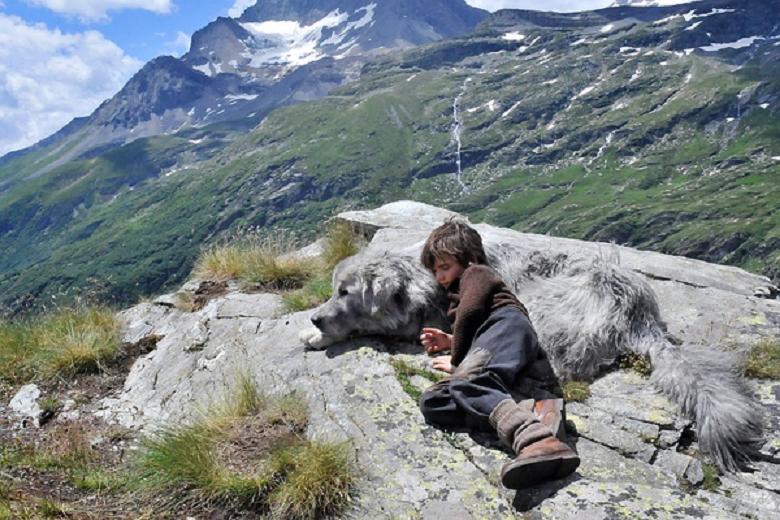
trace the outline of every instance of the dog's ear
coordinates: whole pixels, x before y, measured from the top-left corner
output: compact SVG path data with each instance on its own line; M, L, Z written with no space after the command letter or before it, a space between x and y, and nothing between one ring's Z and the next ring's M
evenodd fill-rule
M364 301L367 301L367 295L365 292L370 287L371 294L368 300L371 315L377 314L383 308L388 305L393 297L401 289L399 277L393 272L374 273L373 278L364 285Z

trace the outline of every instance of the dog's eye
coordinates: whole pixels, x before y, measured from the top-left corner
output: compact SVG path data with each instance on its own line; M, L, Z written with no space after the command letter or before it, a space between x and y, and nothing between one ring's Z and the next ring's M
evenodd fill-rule
M348 291L345 289L339 289L338 294L340 296L344 296L348 295Z

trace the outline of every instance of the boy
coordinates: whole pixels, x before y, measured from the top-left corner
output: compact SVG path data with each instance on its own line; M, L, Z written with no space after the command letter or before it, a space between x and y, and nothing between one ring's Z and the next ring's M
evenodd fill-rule
M433 367L452 375L427 390L420 398L421 411L428 422L447 427L465 427L495 430L502 441L514 450L516 458L502 467L501 476L504 487L518 489L571 474L579 464L579 456L558 438L565 436L562 417L563 400L555 399L514 401L509 390L541 362L549 364L539 346L525 307L506 286L496 271L488 266L480 235L465 223L452 219L433 231L426 241L421 256L422 264L433 272L438 283L444 287L450 300L448 316L453 325L451 335L437 329L424 328L419 339L429 355L450 349L450 355L433 358Z

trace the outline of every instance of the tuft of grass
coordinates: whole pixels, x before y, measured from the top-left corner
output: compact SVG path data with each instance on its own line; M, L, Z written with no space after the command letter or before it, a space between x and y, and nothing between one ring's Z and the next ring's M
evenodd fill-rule
M61 430L55 429L47 442L45 447L19 443L14 445L0 446L0 468L44 470L58 470L68 473L81 471L88 467L95 459L95 453L91 448L84 432L78 429L65 428Z
M286 290L299 288L316 273L318 260L294 255L294 244L290 240L268 238L251 235L233 243L213 246L203 251L196 262L194 270L196 277L211 280L221 280L238 279L274 290Z
M622 369L628 369L636 372L644 377L648 377L651 375L653 368L649 356L637 354L638 353L629 352L621 355L618 360L619 367Z
M206 501L229 508L239 507L267 513L274 518L312 518L336 512L347 503L349 490L354 479L348 455L342 445L306 442L301 436L308 421L308 411L304 402L294 394L275 399L261 394L250 378L241 376L234 394L222 404L214 407L193 424L167 428L142 442L143 449L137 463L141 484L150 492Z
M43 499L38 506L38 511L41 516L45 518L59 518L68 517L67 512L63 508L63 506L52 501L47 499Z
M298 312L316 307L328 300L332 294L331 276L329 272L316 274L299 289L284 294L283 298L288 312Z
M327 267L331 269L342 260L357 253L365 244L365 238L360 234L356 232L350 223L343 221L334 221L329 226L322 253L322 257Z
M349 459L348 446L320 443L309 443L290 455L292 468L284 480L270 495L271 517L278 519L312 519L331 515L337 512L349 501L351 488L354 482L354 476Z
M703 475L704 475L701 487L706 490L711 491L715 491L720 487L721 483L718 472L717 468L714 464L706 463L703 466Z
M584 402L591 395L589 385L588 383L581 381L569 381L563 384L563 396L565 401L572 402Z
M43 413L52 415L58 412L63 406L61 401L55 397L51 396L47 396L39 400L39 405Z
M233 401L233 415L241 417L242 416L253 415L259 413L268 407L269 403L269 398L261 393L255 383L248 374L240 374L237 378L238 382L237 389Z
M0 322L0 377L12 383L21 383L37 378L72 377L78 374L100 371L104 362L115 355L119 344L119 326L112 310L104 307L61 308L51 313L11 322Z
M76 473L72 476L71 481L75 488L85 491L115 491L125 487L128 481L128 476L119 472L108 472L102 469L94 468L90 468Z
M164 428L154 436L142 440L144 452L139 462L143 479L147 485L154 487L175 486L193 487L210 489L218 477L217 462L213 448L218 434L215 428L209 428L204 425L198 424L189 426Z
M411 382L411 377L417 375L425 378L434 383L439 382L448 375L443 373L438 373L417 367L402 359L398 358L392 358L389 363L393 366L398 381L404 391L408 395L414 400L419 401L422 391Z
M780 340L767 338L760 341L755 344L748 353L743 364L743 372L746 377L769 379L780 379Z

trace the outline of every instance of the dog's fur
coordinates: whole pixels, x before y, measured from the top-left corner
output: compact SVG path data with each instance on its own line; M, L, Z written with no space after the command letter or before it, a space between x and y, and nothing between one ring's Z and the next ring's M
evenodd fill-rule
M726 352L677 345L667 336L653 291L640 276L607 259L600 258L590 261L535 253L522 259L506 248L487 248L490 261L529 309L542 346L546 351L557 374L563 380L592 380L613 364L621 354L630 352L649 356L653 369L651 380L657 387L679 405L683 413L695 419L700 448L723 469L736 470L750 455L750 444L759 439L762 422L759 407L749 395L733 368L737 365ZM316 328L301 332L301 340L311 348L323 348L334 342L356 335L384 335L415 339L423 326L447 328L444 312L447 298L430 273L414 259L395 256L372 257L363 253L343 261L335 269L333 279L334 296L312 315Z
M300 338L310 348L324 348L333 343L349 337L372 335L390 336L411 340L418 336L423 326L449 328L445 313L447 302L446 295L426 269L416 260L408 257L393 256L371 257L362 253L344 260L335 267L332 280L333 296L312 315L311 319L316 328L303 331Z

